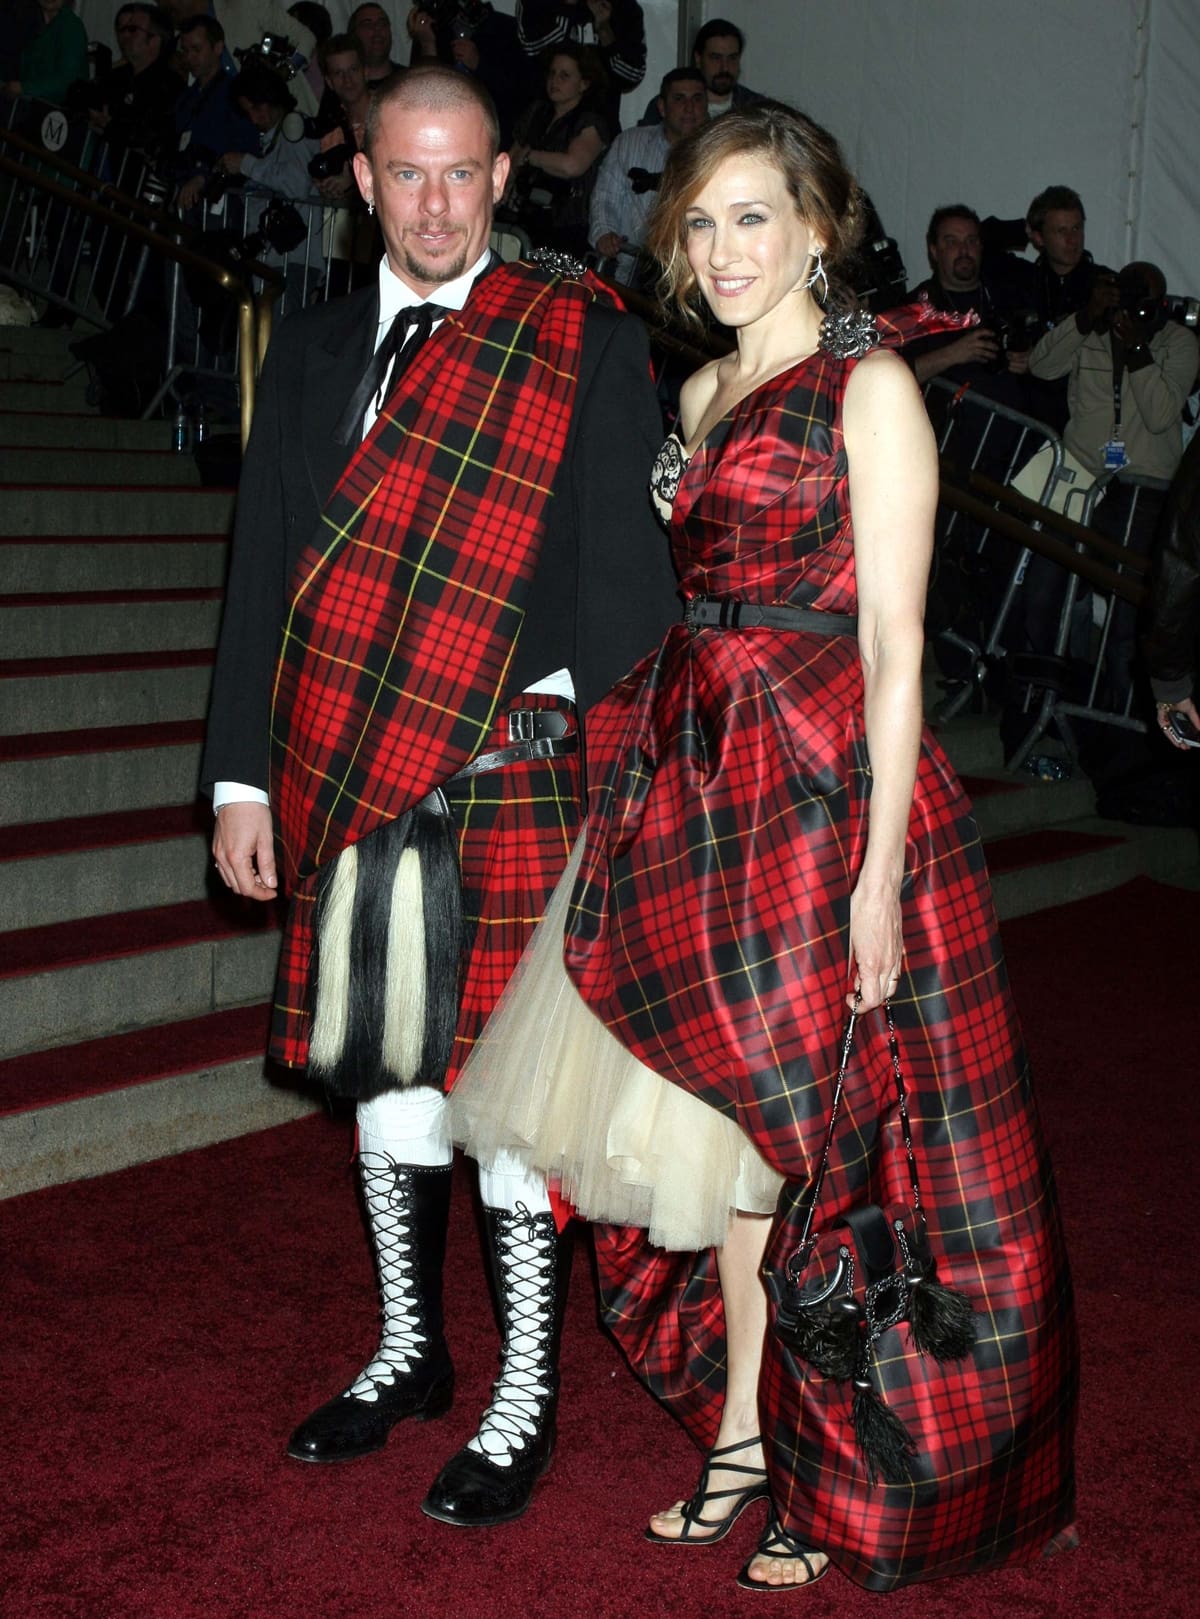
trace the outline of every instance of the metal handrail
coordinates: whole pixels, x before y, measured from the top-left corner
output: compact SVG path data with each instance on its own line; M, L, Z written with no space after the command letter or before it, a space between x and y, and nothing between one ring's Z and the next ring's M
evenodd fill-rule
M1097 587L1120 597L1138 607L1146 598L1146 588L1101 562L1074 549L1081 544L1114 561L1120 556L1122 567L1139 572L1146 572L1146 564L1104 537L977 474L971 474L970 484L990 499L1002 499L1032 510L1043 529L1032 528L1018 516L996 510L993 505L955 484L944 480L940 484L941 499L948 505L1015 542L1020 547L1033 550Z
M6 130L0 130L0 142L14 145L34 155L40 165L52 167L106 198L104 202L85 196L0 151L0 171L87 216L116 229L129 240L214 283L236 300L238 309L240 422L243 449L248 441L253 412L257 373L269 340L274 305L283 290L283 278L270 267L255 263L246 266L264 285L258 297L240 274L174 239L173 235L196 235L177 218L129 196ZM120 207L152 220L158 229L143 225L106 205L115 199Z

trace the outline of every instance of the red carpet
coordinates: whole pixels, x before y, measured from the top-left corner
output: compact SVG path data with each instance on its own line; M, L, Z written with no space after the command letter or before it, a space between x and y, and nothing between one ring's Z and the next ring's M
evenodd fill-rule
M0 1204L0 1239L6 1258L3 1354L6 1415L1 1514L0 1611L17 1619L635 1619L661 1614L711 1619L760 1613L765 1598L736 1591L732 1576L760 1528L750 1513L719 1548L677 1553L640 1540L646 1515L692 1488L697 1459L680 1430L641 1392L597 1327L582 1251L564 1341L562 1442L552 1475L521 1522L495 1531L452 1531L421 1518L416 1505L441 1461L470 1434L494 1369L495 1342L474 1234L461 1196L446 1282L461 1392L444 1421L401 1427L384 1454L341 1468L302 1467L281 1455L290 1425L353 1372L373 1345L373 1288L348 1174L349 1128L320 1116L237 1142ZM813 1591L775 1597L771 1612L834 1619L1183 1619L1195 1612L1198 1295L1190 1243L1196 1228L1194 991L1200 898L1140 880L1117 893L1011 923L1005 931L1059 1173L1076 1271L1085 1378L1079 1451L1081 1550L1044 1564L868 1597L835 1573Z

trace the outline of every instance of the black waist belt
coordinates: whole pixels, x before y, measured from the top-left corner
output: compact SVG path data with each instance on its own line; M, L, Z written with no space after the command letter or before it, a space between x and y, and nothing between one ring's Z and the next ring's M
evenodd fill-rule
M728 598L698 597L685 602L683 622L693 630L705 627L728 629L742 629L762 627L805 632L825 636L854 635L857 631L857 617L850 615L841 615L782 604L756 604Z
M510 745L478 755L422 801L420 807L440 813L449 813L443 794L444 788L479 775L519 762L551 759L575 753L579 747L579 731L570 729L573 717L563 709L537 709L523 708L510 711L508 717Z

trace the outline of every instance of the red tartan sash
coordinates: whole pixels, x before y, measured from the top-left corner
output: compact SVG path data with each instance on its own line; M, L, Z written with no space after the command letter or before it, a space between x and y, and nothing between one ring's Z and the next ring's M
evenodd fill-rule
M280 964L272 1056L293 1066L307 1062L307 993L316 869L413 805L481 750L505 688L572 415L587 309L608 291L590 275L567 280L515 264L498 268L478 283L464 312L450 314L409 366L330 497L317 538L303 551L293 575L275 682L271 728L271 796L283 849L283 882L293 899Z
M506 681L537 559L549 499L569 431L586 311L602 288L589 279L565 281L519 266L499 267L474 289L467 310L449 315L411 365L343 475L323 514L321 532L302 554L293 577L274 690L271 735L272 800L280 829L289 889L370 831L399 815L459 769L483 745Z

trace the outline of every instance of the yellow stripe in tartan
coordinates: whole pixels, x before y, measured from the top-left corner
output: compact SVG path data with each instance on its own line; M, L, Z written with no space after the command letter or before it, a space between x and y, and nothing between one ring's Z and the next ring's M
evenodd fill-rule
M549 498L550 491L539 484L504 474L472 455L473 449L485 428L511 361L519 354L548 373L569 380L572 373L551 365L531 351L518 347L534 312L557 290L557 278L541 286L516 325L513 337L506 345L463 331L461 321L450 316L447 323L457 327L460 339L502 354L505 358L494 377L469 446L458 455L458 470L420 555L411 565L414 584L422 574L445 586L447 576L426 568L430 549L438 539L460 480L468 467L478 467L513 484L531 489ZM341 542L364 544L351 530L360 526L383 485L381 479L344 524L334 524L324 512L321 519L332 531L327 545L290 605L283 632L281 649L272 696L271 740L295 758L296 750L281 742L275 734L274 716L285 649L299 639L294 632L294 613L299 600L324 571ZM323 778L337 789L325 821L316 856L319 861L335 812L344 796L361 805L364 801L347 791L346 780L355 763L367 731L365 724L340 782L327 775ZM405 601L392 645L388 652L367 715L372 714L381 692L397 690L388 678L398 642L405 628L412 594ZM471 755L480 748L490 727L490 718L478 727ZM496 595L464 588L462 594L496 602ZM504 690L516 637L500 678L497 690ZM406 431L389 415L388 420L403 436ZM424 436L409 432L415 442L430 442ZM594 300L595 294L589 286L587 290Z
M413 568L414 580L426 571L425 564L431 548L439 536L467 462L494 405L509 363L518 355L517 340L524 332L533 312L555 288L549 281L521 316L512 340L506 345L492 344L492 348L505 356L493 380L470 442L459 460L458 473L448 488L444 502L423 549ZM365 722L357 743L347 762L346 771L329 807L315 855L318 862L331 828L331 823L343 797L350 796L344 782L356 763L367 729ZM402 613L373 698L367 710L368 721L373 712L405 626L412 598L410 594ZM475 741L470 750L472 755L478 750L490 729L491 714L477 727ZM496 692L503 690L515 647L515 637Z

